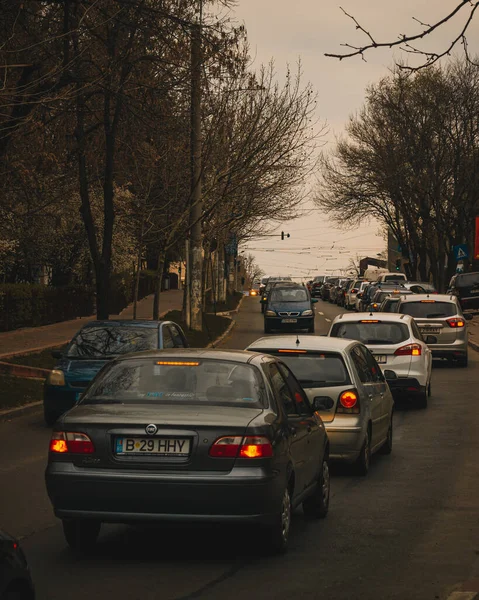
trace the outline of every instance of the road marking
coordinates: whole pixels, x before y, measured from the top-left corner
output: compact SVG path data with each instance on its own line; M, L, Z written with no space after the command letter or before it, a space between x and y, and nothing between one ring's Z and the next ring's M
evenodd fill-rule
M327 318L324 319L328 322L331 322L331 320Z
M323 312L319 312L320 315L324 316L324 313Z

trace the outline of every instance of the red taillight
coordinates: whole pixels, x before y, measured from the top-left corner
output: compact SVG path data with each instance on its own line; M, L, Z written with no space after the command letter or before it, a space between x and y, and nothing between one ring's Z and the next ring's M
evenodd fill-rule
M350 290L350 293L357 293L358 291L358 289L354 288Z
M465 322L463 319L459 318L450 318L452 319L447 319L447 322L450 327L455 328L461 328L465 326Z
M95 450L93 443L89 437L85 434L77 432L53 432L49 448L52 453L90 454L94 454Z
M356 389L352 389L344 391L340 394L336 410L337 413L350 414L360 414L360 408L359 397Z
M237 436L227 436L218 439L211 447L209 453L210 457L227 458L267 458L273 456L273 449L270 440L263 436L249 436L245 437Z
M422 347L418 344L409 344L397 349L394 354L396 356L421 356L422 352Z

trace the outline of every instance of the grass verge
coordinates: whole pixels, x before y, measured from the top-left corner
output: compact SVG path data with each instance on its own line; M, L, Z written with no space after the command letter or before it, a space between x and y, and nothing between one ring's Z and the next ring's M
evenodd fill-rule
M5 362L33 367L49 369L53 369L58 360L53 358L51 354L52 350L62 348L57 346L56 348L51 348L32 354L18 355L2 359Z
M216 316L213 314L204 314L204 332L189 330L186 324L182 319L182 315L181 311L174 310L169 312L164 316L164 320L170 320L175 322L181 326L188 340L190 347L195 348L203 348L216 339L225 332L231 323L231 319L221 316Z
M241 292L236 292L231 295L228 294L225 302L221 302L216 304L216 312L225 312L235 310L244 294ZM206 307L206 313L214 313L214 305L209 303Z
M34 379L27 379L0 375L0 410L19 407L29 403L42 400L43 392L43 381Z

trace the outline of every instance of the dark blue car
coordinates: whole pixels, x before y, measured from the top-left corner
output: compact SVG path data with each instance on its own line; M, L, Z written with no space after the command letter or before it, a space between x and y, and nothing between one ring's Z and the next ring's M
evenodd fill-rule
M319 301L314 298L312 299L306 287L280 287L278 286L272 289L264 313L264 332L269 333L275 330L286 331L293 331L306 330L311 333L314 333L314 323L315 313L313 304Z
M104 365L113 358L129 353L168 348L178 348L189 347L182 329L176 323L169 321L111 320L113 321L92 321L79 330L63 352L54 352L53 357L60 359L44 383L44 416L46 424L51 425L65 412L74 406L84 390Z

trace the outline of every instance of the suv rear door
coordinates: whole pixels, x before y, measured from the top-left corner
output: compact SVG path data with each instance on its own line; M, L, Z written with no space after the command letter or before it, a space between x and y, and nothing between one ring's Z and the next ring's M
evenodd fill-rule
M456 341L458 331L463 332L455 327L449 326L447 320L458 315L457 304L453 301L425 299L422 300L401 302L399 307L398 312L408 314L414 318L423 337L433 334L437 339L437 344L452 344Z

